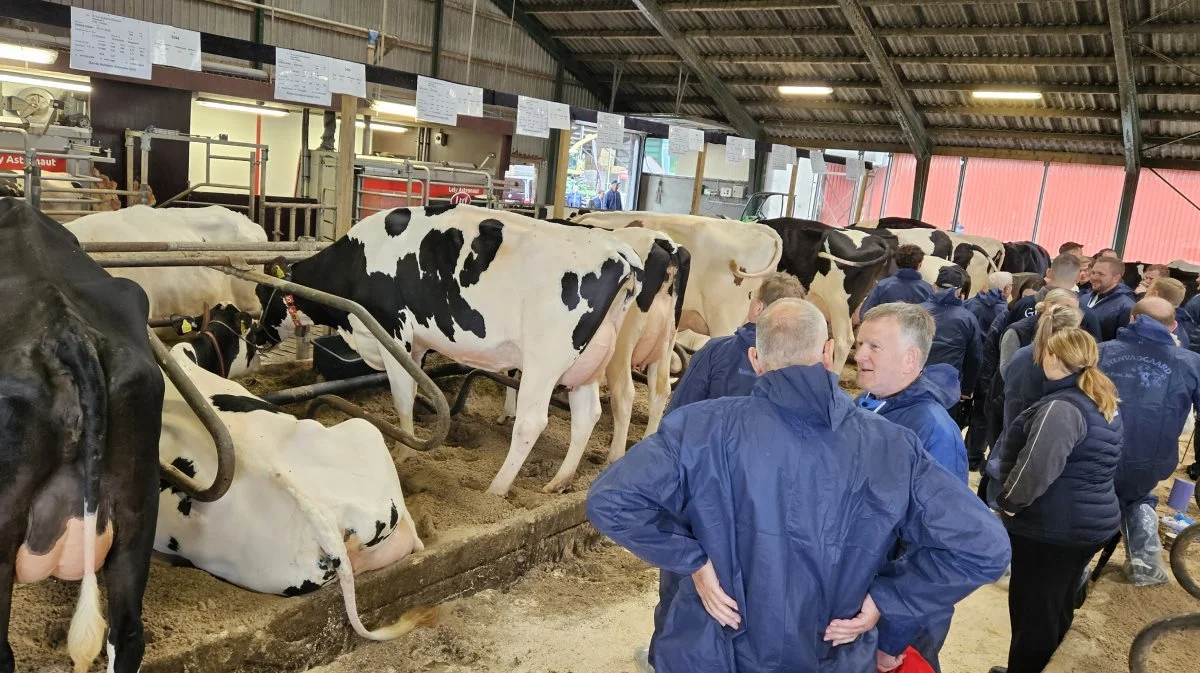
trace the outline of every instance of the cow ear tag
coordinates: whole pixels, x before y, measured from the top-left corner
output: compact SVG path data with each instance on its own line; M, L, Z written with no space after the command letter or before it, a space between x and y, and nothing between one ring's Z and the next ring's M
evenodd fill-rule
M182 334L186 334L190 333L193 329L192 325L190 320L184 319L181 323L180 327L180 331Z

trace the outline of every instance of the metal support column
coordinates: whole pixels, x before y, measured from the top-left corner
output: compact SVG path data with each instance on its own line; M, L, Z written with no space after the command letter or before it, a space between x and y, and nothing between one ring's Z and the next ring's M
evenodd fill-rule
M433 37L432 35L431 58L431 77L435 78L439 76L439 71L442 39L444 18L444 0L434 0Z
M1121 0L1107 0L1107 8L1117 73L1121 116L1122 135L1125 159L1125 174L1119 211L1112 246L1121 257L1124 253L1142 164L1142 143L1134 64L1125 13L1127 4Z
M927 189L927 185L929 177L931 158L928 156L917 159L913 191L912 205L910 215L912 219L920 220L922 216Z
M1044 204L1044 199L1048 177L1048 173L1050 165L1050 161L1044 161L1044 170L1040 188L1037 209L1031 237L1031 242L1036 243Z
M964 187L968 163L967 157L960 157L960 170L951 227L952 231L959 231L959 217L961 205L961 200Z

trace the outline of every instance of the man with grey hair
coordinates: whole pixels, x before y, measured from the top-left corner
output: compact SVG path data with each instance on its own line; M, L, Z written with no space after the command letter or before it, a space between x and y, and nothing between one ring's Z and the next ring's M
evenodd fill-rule
M768 671L847 673L896 668L918 625L1002 574L1009 559L1007 535L994 515L922 449L914 433L855 407L826 366L833 355L826 324L818 309L804 300L777 300L759 318L751 364L760 375L750 395L695 402L666 415L660 428L599 476L589 489L586 508L592 525L646 561L679 578L678 590L660 598L650 661L657 673ZM889 564L890 552L902 544L908 563Z
M727 396L749 394L755 382L756 375L749 358L749 353L756 341L756 323L760 314L778 300L789 298L804 298L806 294L804 287L794 275L783 272L772 272L766 276L751 302L746 323L732 335L712 339L693 355L687 369L673 392L667 413L693 402Z
M947 364L925 365L933 345L936 328L933 316L923 306L901 303L879 305L868 311L859 330L855 358L857 366L857 384L863 391L855 401L857 405L916 433L923 447L960 485L955 489L969 493L967 450L959 427L948 412L960 399L959 371ZM909 642L936 670L940 672L938 654L948 634L953 613L952 605L948 610L930 617Z

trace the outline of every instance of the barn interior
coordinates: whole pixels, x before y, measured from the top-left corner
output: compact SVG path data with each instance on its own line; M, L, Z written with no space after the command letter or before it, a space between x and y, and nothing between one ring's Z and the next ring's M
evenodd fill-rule
M108 211L223 207L262 229L254 243L83 242L90 257L111 271L192 264L304 298L312 291L258 272L278 256L298 262L329 248L360 221L395 208L468 204L540 219L562 219L584 210L617 210L754 223L791 217L837 230L908 220L958 235L1036 244L1053 256L1069 241L1089 254L1112 247L1135 275L1150 264L1168 265L1196 296L1200 242L1200 4L1187 0L417 0L23 0L0 3L0 196L16 198L66 226ZM359 613L367 624L391 623L411 609L437 606L438 623L387 643L367 642L350 629L337 585L290 598L253 592L178 560L156 554L143 607L148 634L143 671L575 671L642 671L636 653L650 641L658 572L602 536L586 521L587 485L605 469L614 429L610 392L568 492L543 493L571 444L571 416L562 391L551 401L548 424L505 497L484 492L505 459L515 424L496 421L516 380L438 354L412 366L420 370L415 433L405 432L385 375L371 368L330 328L313 325L262 355L262 368L238 380L252 394L331 428L351 417L366 420L383 433L424 550L357 577ZM1169 583L1138 588L1125 577L1124 546L1112 557L1047 671L1105 673L1193 669L1200 604L1192 577L1200 577L1200 550L1184 551ZM15 587L9 634L18 670L68 670L67 639L78 583L53 579ZM946 673L981 671L1004 663L1009 641L1007 585L986 585L960 604L940 661ZM1200 497L1176 511L1167 500L1197 455L1191 419L1179 440L1180 469L1156 488L1161 518L1200 520ZM630 445L658 424L644 371L636 371ZM174 315L152 313L150 323L167 348L190 337L172 329ZM696 343L676 347L671 382L681 376ZM1189 536L1163 522L1164 555ZM844 391L858 394L852 357L840 376ZM1160 625L1185 615L1191 631Z

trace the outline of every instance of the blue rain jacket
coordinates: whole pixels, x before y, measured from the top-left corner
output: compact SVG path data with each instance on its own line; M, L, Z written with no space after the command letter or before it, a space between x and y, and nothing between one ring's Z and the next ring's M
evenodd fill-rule
M1166 328L1147 316L1138 316L1130 326L1119 330L1115 339L1100 345L1100 368L1116 383L1121 401L1118 409L1123 421L1125 441L1116 479L1117 493L1124 507L1142 499L1161 481L1173 473L1179 462L1178 441L1188 416L1193 409L1200 409L1200 355L1176 346Z
M755 323L747 323L736 330L735 334L712 339L693 355L687 369L672 394L667 413L694 402L728 396L743 396L749 394L757 378L749 360L748 349L755 345L756 327Z
M1094 305L1090 304L1096 295L1092 290L1080 295L1079 300L1081 307L1091 308L1100 323L1102 341L1112 340L1116 335L1118 330L1129 324L1130 312L1136 302L1133 292L1125 283L1119 283L1114 289L1105 294L1101 295Z
M1174 333L1179 339L1179 345L1184 348L1194 351L1200 352L1200 325L1186 309L1182 307L1177 307L1176 312L1177 329Z
M929 300L921 304L935 319L936 328L927 364L949 364L956 370L961 381L961 389L974 391L980 367L982 347L981 327L973 314L965 308L963 300L954 294L956 290L952 288L939 291Z
M960 398L958 372L947 364L934 364L926 367L920 377L906 389L889 398L881 399L865 392L855 399L856 404L916 433L924 449L942 466L964 483L968 482L968 465L966 449L960 429L947 410L957 404Z
M933 289L929 282L925 281L917 270L910 269L900 269L894 275L880 280L871 291L860 307L860 316L865 316L868 311L875 306L883 303L900 302L918 304L930 298L933 294Z
M641 442L597 478L587 494L588 517L598 529L649 563L684 577L664 611L663 627L653 642L655 673L711 673L804 671L810 673L861 673L874 670L876 647L892 653L903 651L928 617L945 612L979 586L999 578L1010 558L1009 540L1000 523L970 490L931 459L912 432L855 407L832 374L815 365L786 368L760 376L751 395L695 403L667 416L657 433ZM689 575L711 560L723 589L737 601L742 620L738 630L722 628L704 609ZM868 591L884 615L877 630L836 649L822 639L831 620L855 616ZM905 554L891 564L886 559L899 542Z
M1035 308L1038 301L1036 294L1019 299L1013 306L1000 329L1002 334L1005 329L1023 318L1037 314ZM1099 342L1103 340L1103 334L1100 322L1094 310L1087 307L1082 292L1079 296L1080 302L1080 308L1083 314L1081 328L1086 330ZM1038 293L1043 296L1042 292Z
M1008 312L1008 306L1001 290L991 289L985 292L981 292L972 297L965 302L966 307L975 316L982 330L988 330L997 317Z

